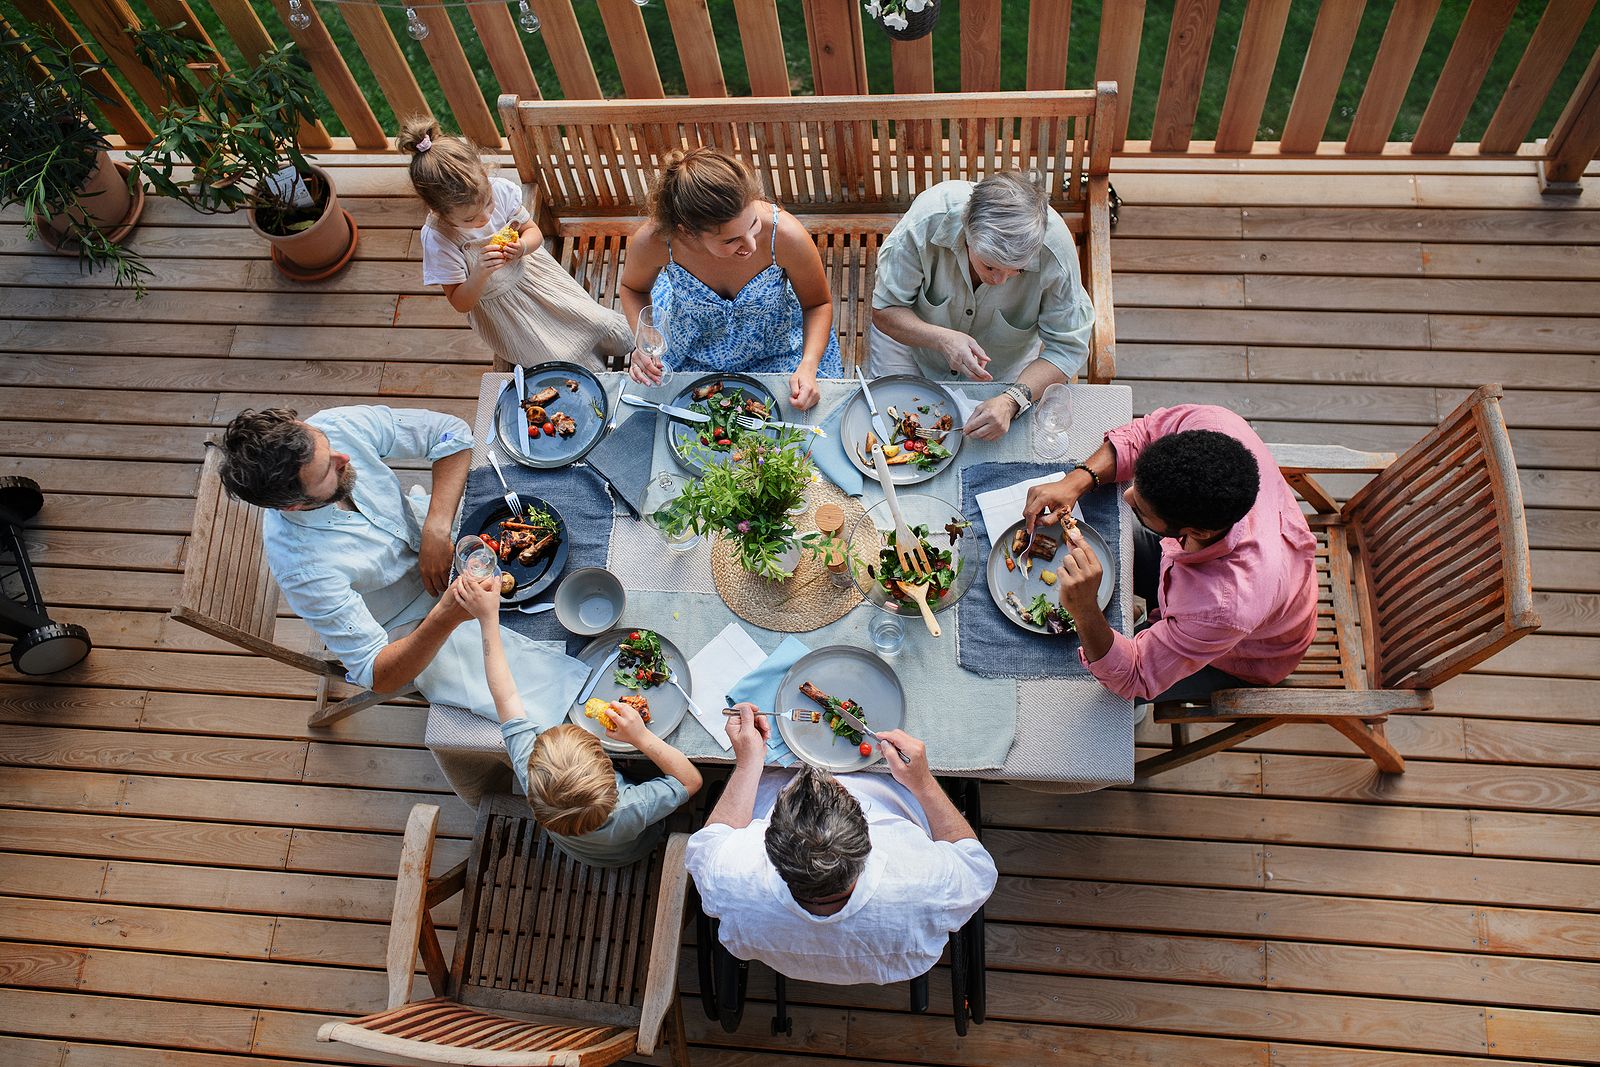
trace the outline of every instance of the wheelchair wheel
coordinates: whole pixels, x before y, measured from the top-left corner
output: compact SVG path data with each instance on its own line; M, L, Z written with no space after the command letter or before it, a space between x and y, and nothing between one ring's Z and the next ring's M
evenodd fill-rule
M11 654L13 665L19 673L34 676L56 673L82 662L92 648L89 632L82 627L72 624L51 623L23 633L12 645Z
M967 1036L970 1014L970 992L969 955L965 943L966 933L964 929L953 935L950 956L953 1023L957 1034L962 1037Z
M984 912L980 909L967 924L966 934L967 974L967 1003L972 1022L976 1024L984 1024L986 1016L986 941Z
M0 519L8 518L19 524L32 519L42 508L44 497L38 484L32 479L20 476L0 476Z

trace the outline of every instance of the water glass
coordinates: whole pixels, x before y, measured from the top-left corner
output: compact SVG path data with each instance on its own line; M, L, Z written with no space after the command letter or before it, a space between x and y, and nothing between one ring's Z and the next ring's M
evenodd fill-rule
M500 575L499 556L477 535L467 535L457 540L455 548L456 571L458 575L477 580L494 577Z
M1044 460L1057 460L1068 456L1071 452L1069 435L1073 420L1070 389L1066 384L1058 383L1050 386L1034 409L1032 429L1032 445L1037 457Z
M677 499L687 483L687 479L674 474L663 472L654 475L647 486L642 508L643 520L657 531L670 548L677 552L684 552L694 547L702 538L694 530L682 504Z
M666 310L653 304L644 307L641 311L635 327L634 336L636 348L640 351L659 361L663 358L668 346L669 336Z
M898 615L878 611L869 624L869 633L875 650L882 656L888 657L897 655L903 646L905 637L905 624Z

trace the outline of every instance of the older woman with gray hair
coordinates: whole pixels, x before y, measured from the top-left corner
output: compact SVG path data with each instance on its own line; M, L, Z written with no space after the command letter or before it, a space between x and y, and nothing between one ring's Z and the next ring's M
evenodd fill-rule
M885 984L917 977L936 964L948 940L987 900L997 881L996 865L930 772L922 743L899 730L882 734L891 775L861 773L838 777L805 765L797 772L762 769L770 724L751 704L740 704L741 716L728 722L737 765L706 825L689 840L687 862L706 914L719 919L719 939L737 959L758 959L791 979L844 984Z
M1005 392L979 405L963 427L969 437L997 440L1048 386L1079 372L1086 363L1095 314L1080 279L1077 251L1071 234L1037 182L1016 171L997 173L977 183L955 180L939 183L920 194L885 240L878 256L869 344L870 369L874 375L913 373L937 379L954 377L1009 383Z

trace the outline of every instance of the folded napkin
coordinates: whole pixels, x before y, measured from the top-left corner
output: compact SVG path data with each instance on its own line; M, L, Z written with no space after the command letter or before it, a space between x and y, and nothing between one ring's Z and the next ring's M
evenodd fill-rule
M652 471L652 454L656 417L634 409L631 414L612 431L587 455L586 460L612 487L616 495L636 518L641 517L643 504Z
M781 643L779 647L726 693L728 706L747 701L774 717L782 711L776 707L779 685L790 667L810 651L807 645L791 635ZM782 767L792 767L798 760L782 739L774 720L767 748L766 764Z
M728 694L744 679L761 666L766 655L740 624L733 621L688 661L689 674L693 680L693 698L699 712L695 717L724 751L732 748L727 733L727 717L721 713L728 701Z
M847 455L841 428L843 414L855 395L851 393L846 399L837 404L821 423L821 427L827 435L824 439L813 436L811 459L821 473L849 496L861 496L864 488L864 477Z
M1034 486L1059 480L1065 472L1058 471L1038 477L1027 479L1005 487L975 494L975 499L981 512L986 532L992 543L1011 526L1022 519L1028 490ZM1074 514L1081 520L1081 509L1075 505Z
M982 401L974 398L963 389L957 387L947 382L943 383L955 400L958 411L958 416L954 421L957 426L963 426L973 412Z

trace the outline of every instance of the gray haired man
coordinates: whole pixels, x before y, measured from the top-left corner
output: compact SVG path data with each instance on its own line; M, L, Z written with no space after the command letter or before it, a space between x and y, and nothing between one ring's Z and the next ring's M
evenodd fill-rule
M981 404L964 425L968 437L997 440L1048 386L1079 372L1086 363L1095 313L1081 283L1077 252L1070 232L1037 183L1017 171L997 173L977 183L953 179L931 187L918 196L885 241L878 255L869 346L870 369L874 375L910 373L938 379L957 377L1009 383L1005 392Z
M897 982L923 974L936 964L951 932L960 928L990 896L998 878L994 862L930 772L922 743L899 730L882 734L891 777L863 772L839 778L807 766L796 772L762 768L770 724L751 704L740 704L741 717L728 721L737 765L706 825L690 839L687 861L706 913L720 920L719 939L736 958L760 960L791 979L841 984Z

